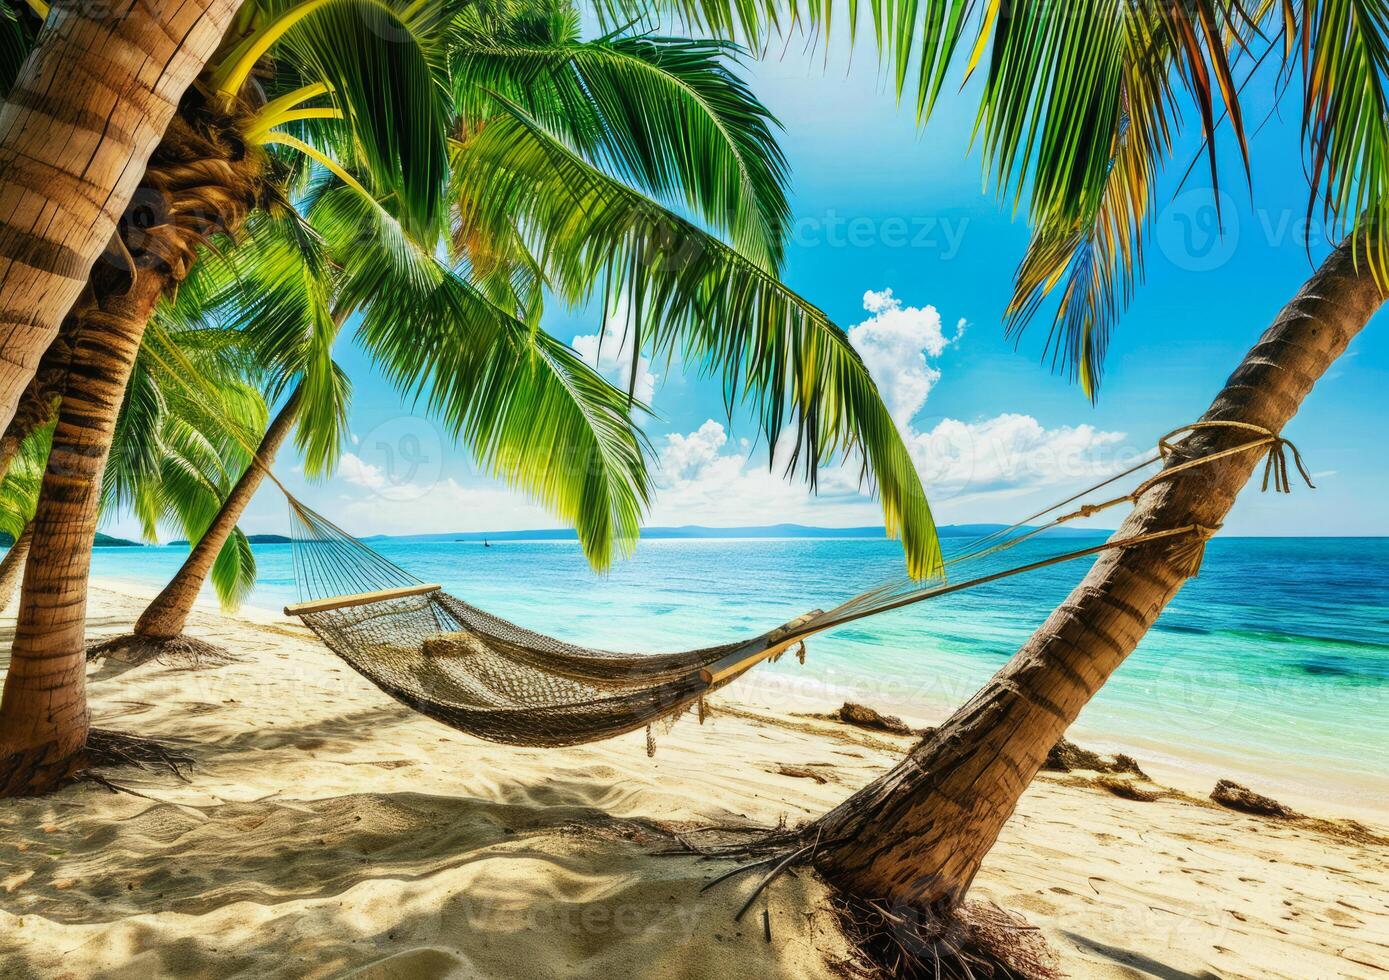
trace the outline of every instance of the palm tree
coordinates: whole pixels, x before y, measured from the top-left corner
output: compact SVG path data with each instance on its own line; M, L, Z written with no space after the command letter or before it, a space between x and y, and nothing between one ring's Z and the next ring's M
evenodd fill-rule
M428 45L433 15L412 6L397 14L378 4L365 16L350 15L310 0L284 10L247 8L215 57L205 86L189 91L153 154L141 185L140 207L123 217L119 231L124 264L102 263L93 270L75 337L33 530L11 658L0 706L0 796L55 786L79 763L88 728L83 640L87 578L103 473L119 409L148 321L161 298L187 277L205 241L236 234L254 209L274 204L275 174L293 164L268 148L285 145L296 157L338 167L330 155L279 127L312 124L316 136L340 144L333 149L356 159L399 198L402 213L413 226L425 228L439 202L443 172L443 94L436 81ZM276 70L267 85L288 90L266 101L266 87L249 77L269 49L276 48ZM343 41L361 57L341 57ZM316 99L329 105L303 108ZM384 77L366 77L376 67Z
M148 342L137 363L117 422L101 494L102 517L127 510L140 518L145 539L155 541L160 526L175 526L183 534L195 534L218 507L234 471L246 464L240 443L265 425L266 408L258 391L241 378L246 365L224 333L181 332L167 339L179 345L179 358L214 380L215 402L192 398L159 364L171 355L157 353L162 344ZM33 520L53 435L51 424L38 429L22 445L15 462L0 486L0 529L15 540L0 562L0 613L5 609L19 585L32 534ZM255 564L244 534L237 529L216 563L212 577L218 594L227 606L236 603L254 584ZM239 430L235 435L228 432L228 424Z
M1389 175L1389 22L1377 8L1351 0L1281 0L1253 5L1206 3L976 4L961 0L921 8L881 0L872 6L880 46L902 87L913 56L920 109L927 112L962 41L975 30L966 72L987 60L978 130L988 172L1015 201L1027 192L1034 237L1016 276L1011 327L1018 330L1054 298L1051 349L1094 398L1109 334L1141 270L1141 243L1150 215L1155 177L1171 147L1183 100L1196 104L1207 144L1213 144L1220 92L1233 134L1244 147L1231 64L1259 62L1255 41L1283 53L1280 82L1299 70L1313 203L1345 236L1236 368L1202 420L1282 430L1314 385L1383 303L1389 245L1383 233ZM1050 748L1132 650L1196 568L1189 549L1152 545L1108 552L1008 664L895 767L796 836L821 872L848 895L886 910L894 948L916 953L920 961L902 969L936 975L990 958L1022 974L1016 930L975 929L964 903L974 876ZM1195 525L1215 534L1263 451L1238 453L1150 486L1114 538ZM1216 427L1191 434L1169 465L1248 443L1249 432Z
M28 39L35 26L12 13L0 26L1 67L9 96L0 111L0 293L5 299L0 325L0 425L8 423L20 394L107 244L184 92L216 49L237 10L235 0L200 0L134 5L115 16L104 7L61 3L50 12L45 0L33 0L32 7L48 20L39 44L29 52Z
M601 181L597 194L611 211L628 211L660 232L652 241L683 240L686 251L715 245L693 226L678 227L660 205L637 190L677 198L726 225L743 256L723 247L718 260L744 274L778 264L787 216L782 167L763 108L729 70L738 51L718 41L613 35L582 42L572 7L554 4L541 18L513 15L502 24L481 24L473 17L460 18L460 41L453 53L454 89L458 110L454 156L457 172L450 197L456 202L452 252L461 277L492 299L533 320L540 318L541 273L551 285L562 282L572 303L582 301L621 264L608 259L574 270L566 266L582 247L596 254L609 247L601 220L586 222L582 230L556 234L553 221L534 227L530 242L517 230L530 213L500 209L489 226L471 203L475 197L492 200L500 183L524 164L502 152L499 163L486 163L476 134L517 117L531 120L541 136L580 147L586 171L578 185L567 185L550 173L533 187L550 197L559 214L584 210L575 188ZM454 426L471 446L492 439L474 428L501 389L450 392L460 377L445 348L458 345L455 337L421 357L420 337L439 332L428 316L403 316L401 311L420 304L409 295L410 267L392 283L394 249L377 254L358 236L345 243L339 318L362 304L368 311L361 335L402 385L418 385L428 373L435 406L450 420L473 414L474 422ZM101 648L138 646L155 652L178 639L226 530L237 522L295 421L301 397L298 389L276 416L258 451L206 536L198 540L182 568L141 616L132 639L118 638ZM638 511L624 504L619 519L592 526L580 519L580 541L596 567L611 561L615 528L619 548L634 539ZM310 224L322 223L328 240L369 220L371 215L350 198L326 201L309 215ZM886 465L881 469L893 483L886 500L910 497L910 484ZM864 440L891 462L890 434ZM872 415L873 393L860 392L856 415ZM585 487L582 499L597 503L613 495ZM690 352L699 359L737 359L706 349ZM837 333L821 319L813 325L833 343ZM517 349L532 361L540 351L528 342ZM736 323L738 311L730 309L713 322ZM431 274L448 283L454 274L440 266ZM605 180L595 161L615 163ZM420 266L435 265L426 254L416 254ZM560 346L546 338L553 359Z

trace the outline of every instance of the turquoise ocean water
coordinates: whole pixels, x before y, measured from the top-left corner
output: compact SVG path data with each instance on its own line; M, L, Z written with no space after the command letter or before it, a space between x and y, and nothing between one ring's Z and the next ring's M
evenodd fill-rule
M1194 782L1232 775L1278 792L1359 810L1389 811L1389 539L1256 538L1213 540L1200 577L1186 587L1135 653L1081 716L1071 735L1099 749L1127 749L1156 771L1182 772ZM421 578L522 625L583 644L631 650L682 649L752 635L814 607L825 607L901 571L900 551L889 541L861 539L643 540L635 555L604 577L592 574L573 542L373 543L374 547ZM805 666L788 657L742 682L741 696L788 711L815 710L852 698L925 722L938 721L1000 667L1085 572L1084 559L856 623L811 640ZM156 586L165 582L187 553L183 547L98 548L93 574ZM259 583L248 604L273 610L296 598L288 545L258 545ZM1101 541L1087 536L1043 539L1019 546L998 563L1018 564Z

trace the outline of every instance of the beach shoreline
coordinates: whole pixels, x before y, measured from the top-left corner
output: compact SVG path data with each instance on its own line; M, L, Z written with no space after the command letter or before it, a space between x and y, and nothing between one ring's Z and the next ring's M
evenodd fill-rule
M1383 694L1389 687L1389 642L1382 625L1389 551L1347 550L1329 542L1263 542L1213 541L1204 569L1070 728L1072 740L1143 759L1161 779L1192 793L1206 794L1219 778L1233 778L1295 805L1331 815L1389 820L1389 748L1364 734L1389 722ZM520 543L484 550L465 544L389 544L386 557L466 601L531 630L591 647L632 651L688 649L745 638L901 570L893 542L754 542L702 540L642 549L604 576L595 576L577 547ZM825 712L846 701L865 703L921 726L936 725L971 697L1065 598L1079 570L1057 565L1021 591L1015 584L959 595L812 637L804 666L789 656L742 679L728 696L780 713ZM104 549L92 568L104 585L140 594L162 587L186 555L186 549ZM248 598L257 621L284 622L280 606L298 599L287 545L257 547L257 588ZM1346 585L1338 589L1302 585L1298 570L1312 563ZM1265 575L1270 585L1253 593L1243 586L1249 574ZM1044 558L1053 550L1041 544L1027 557Z
M257 608L230 618L202 605L189 632L236 652L234 663L193 668L99 662L88 675L97 725L163 739L196 761L185 782L161 772L112 771L109 778L139 796L84 784L0 810L0 959L5 975L430 976L828 976L852 958L817 878L791 876L770 891L766 925L731 920L749 884L699 889L729 864L657 855L662 835L716 825L773 827L816 817L899 759L913 740L761 705L735 687L715 698L705 727L683 718L647 758L642 732L571 750L519 749L480 742L410 713L344 666L297 624ZM1043 932L1071 976L1374 977L1389 969L1389 872L1385 860L1386 821L1365 814L1366 838L1314 821L1280 821L1227 811L1184 791L1145 802L1106 792L1093 773L1043 773L1027 793L977 880L975 895L1021 913ZM125 631L153 590L129 582L94 581L89 632L93 638ZM1334 812L1285 800L1317 818Z

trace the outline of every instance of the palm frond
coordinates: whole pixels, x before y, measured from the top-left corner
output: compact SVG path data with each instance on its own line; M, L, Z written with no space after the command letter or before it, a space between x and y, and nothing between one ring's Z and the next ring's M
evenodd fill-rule
M631 420L627 398L559 342L488 301L482 293L419 246L388 215L354 193L326 194L315 208L314 219L331 243L335 230L357 234L357 247L341 252L345 259L339 302L362 310L358 339L373 354L386 377L409 396L420 400L472 453L480 468L514 486L575 528L587 558L600 570L632 548L649 495L644 439Z
M1150 71L1149 59L1165 60L1153 46L1152 24L1145 17L1130 21L1125 30L1129 52L1124 56L1121 78L1121 112L1112 135L1111 159L1098 192L1082 203L1079 213L1053 212L1041 215L1035 222L1028 250L1015 275L1013 296L1007 309L1009 334L1017 335L1034 317L1050 294L1058 293L1047 345L1055 365L1071 372L1088 398L1096 398L1110 336L1142 273L1143 240L1152 211L1157 170L1172 148L1172 92L1166 74Z
M255 587L257 564L249 539L239 527L234 529L214 561L210 577L224 609L232 610L239 606L250 594Z
M267 15L224 59L213 73L212 83L221 90L236 92L249 67L269 41L275 58L291 64L278 66L277 79L298 89L317 84L328 90L307 103L290 105L262 123L275 127L292 120L314 134L321 145L330 145L340 162L359 160L381 187L399 196L403 219L426 240L440 228L447 162L445 142L452 114L447 85L447 42L455 5L450 2L417 3L398 0L270 0L261 4ZM333 107L337 115L314 119L297 119L316 104Z
M842 454L858 452L864 461L863 477L876 485L889 534L902 533L909 570L916 575L934 574L940 567L939 545L919 476L873 381L845 334L822 313L736 250L590 165L512 103L507 116L494 119L458 157L454 179L475 209L464 218L485 227L520 216L536 237L536 250L552 288L570 303L582 303L606 279L605 308L626 302L633 346L668 358L677 354L721 377L728 411L741 404L750 407L772 445L787 437L789 473L799 468L814 487L819 465Z
M0 98L6 97L33 45L35 29L27 7L21 3L17 8L6 1L0 3Z
M1019 206L1026 192L1033 233L1028 252L1018 269L1008 313L1008 331L1016 337L1053 295L1056 300L1047 347L1055 365L1078 379L1088 398L1095 398L1110 337L1142 272L1142 245L1151 215L1155 180L1171 149L1183 105L1194 104L1200 116L1214 186L1218 186L1215 150L1216 109L1223 104L1233 134L1247 159L1242 119L1231 68L1230 47L1240 47L1251 16L1241 0L1206 0L1154 5L1137 0L1122 0L1118 5L1086 0L1062 11L1048 3L994 4L986 11L974 53L990 52L977 129L992 181Z
M141 521L143 537L151 541L157 540L157 517L151 510L137 506L141 487L161 467L163 451L160 432L167 405L165 394L159 386L155 373L147 359L137 357L116 422L106 466L102 475L102 510L108 512L134 507Z
M1389 283L1389 240L1385 232L1389 208L1389 91L1385 91L1389 68L1389 6L1376 0L1285 0L1282 16L1288 30L1289 50L1302 67L1303 91L1303 133L1308 155L1307 166L1312 193L1308 206L1309 218L1321 216L1331 228L1345 235L1356 229L1355 246L1379 281Z
M516 24L508 35L471 38L457 50L453 72L454 92L465 126L481 126L498 111L497 96L523 108L530 117L612 176L629 182L666 203L686 206L712 227L729 233L738 249L770 270L779 264L790 216L786 197L787 165L775 138L773 117L736 73L742 50L729 42L652 36L620 36L578 41L576 28L563 18Z
M272 401L280 398L291 387L302 387L296 440L304 453L305 472L313 477L333 470L346 437L350 385L331 356L340 323L333 309L339 277L330 248L309 220L254 214L239 244L198 264L171 309L185 331L204 323L219 337L231 338L250 355ZM339 250L355 248L361 228L337 229Z
M38 429L25 439L0 485L0 530L14 538L18 538L35 514L56 422Z

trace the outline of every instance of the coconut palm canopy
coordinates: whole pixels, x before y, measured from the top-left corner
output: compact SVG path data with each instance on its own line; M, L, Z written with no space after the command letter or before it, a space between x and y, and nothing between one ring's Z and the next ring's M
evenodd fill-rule
M863 452L865 475L879 490L889 530L903 533L910 569L922 574L938 566L939 551L920 483L871 379L840 329L775 278L788 219L784 166L767 112L735 74L740 50L725 42L618 33L587 41L580 38L576 12L565 4L366 6L342 3L249 4L208 72L209 102L234 113L236 130L269 153L283 203L300 195L312 234L353 244L334 250L331 272L342 281L321 286L302 334L321 338L302 370L306 393L299 439L314 468L332 465L347 386L326 360L331 314L363 313L358 335L394 381L421 393L490 468L577 526L587 553L600 567L631 546L647 499L642 443L605 384L559 343L536 333L547 297L572 305L626 298L636 341L658 351L676 352L723 375L729 406L751 404L769 440L791 446L790 465L813 479L820 463L846 452ZM440 194L452 209L451 263L432 268L427 258L446 214ZM530 379L498 373L501 336ZM519 184L556 153L555 164L531 190ZM413 267L373 262L384 250L398 259L416 248ZM322 190L334 181L357 194L355 205ZM238 301L264 314L277 292ZM589 404L565 420L534 409L565 413L577 394ZM267 274L282 285L300 275L282 268ZM372 82L376 70L389 74L390 86ZM292 313L271 320L288 330Z

